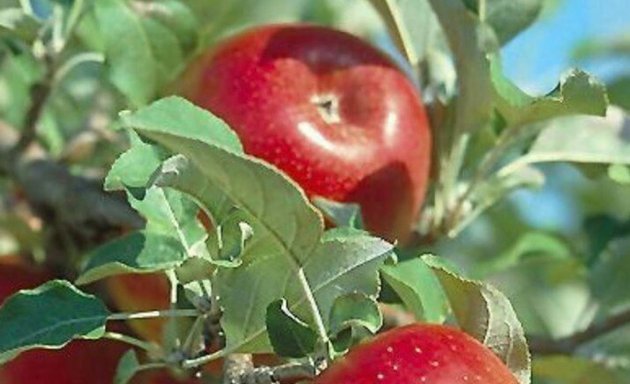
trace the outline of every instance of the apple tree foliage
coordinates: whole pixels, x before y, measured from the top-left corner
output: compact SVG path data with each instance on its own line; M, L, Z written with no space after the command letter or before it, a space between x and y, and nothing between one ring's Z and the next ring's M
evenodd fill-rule
M322 363L345 353L353 343L378 331L388 319L381 312L384 304L424 322L453 322L494 350L522 383L630 383L630 334L621 321L630 303L630 190L630 82L622 76L605 85L581 69L568 70L553 90L543 95L528 95L503 74L500 48L541 17L544 0L365 0L352 2L291 0L155 0L0 0L0 124L25 137L34 117L38 119L37 141L49 162L69 168L69 175L96 177L108 193L124 197L143 224L119 231L124 234L63 248L66 277L11 296L0 309L0 362L7 362L26 349L61 348L72 340L107 338L106 323L133 318L165 317L181 330L170 335L179 349L139 356L132 350L121 359L117 380L128 383L137 371L157 366L188 370L235 353L273 353L299 363ZM220 119L171 94L172 81L195 54L247 25L302 20L342 28L368 39L385 38L402 67L421 88L430 111L435 146L432 185L417 228L419 243L403 249L362 231L355 206L315 201L340 226L326 230L320 212L295 183L274 167L244 153L237 136ZM558 177L550 163L560 163L582 183L562 192L584 207L583 226L569 235L528 225L507 197L517 190L540 187ZM171 285L171 310L139 313L112 313L94 287L103 279L119 274L165 272ZM52 221L30 226L28 218L3 205L0 223L0 253L29 252L39 259L48 257ZM12 183L37 183L51 175L23 176L29 170L11 161L12 151L2 140L2 195L14 193ZM576 62L630 52L627 38L608 41L587 41L575 50ZM198 324L218 316L225 340L220 349L206 352ZM213 229L207 232L197 214L200 210L212 219ZM129 336L130 348L145 345ZM78 204L77 210L100 208Z

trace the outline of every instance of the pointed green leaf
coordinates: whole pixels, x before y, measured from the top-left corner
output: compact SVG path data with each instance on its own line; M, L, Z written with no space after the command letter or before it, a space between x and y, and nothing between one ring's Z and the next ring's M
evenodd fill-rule
M319 197L314 197L313 202L323 213L329 219L338 227L364 228L360 206L355 203L342 203Z
M128 273L147 273L170 269L182 263L186 257L186 251L178 241L172 237L144 231L138 231L109 242L93 250L87 257L87 261L76 281L80 285L84 285L112 275Z
M136 352L132 349L126 352L120 359L118 365L116 369L116 373L114 379L114 384L126 384L130 382L135 375L140 369L140 364L138 360Z
M147 187L152 175L160 165L162 161L168 157L165 151L156 146L150 145L142 142L135 132L131 131L130 135L131 143L131 148L119 156L112 166L105 180L104 186L105 190L111 191L116 190L122 190L126 188L143 188Z
M102 301L93 296L83 293L67 281L54 280L34 289L21 291L7 299L0 310L0 363L14 357L16 353L35 348L60 348L76 338L95 339L99 338L105 333L105 325L109 312Z
M383 326L383 317L376 300L364 294L356 292L341 296L336 299L331 309L329 322L330 326L330 334L335 335L348 328L357 327L365 328L370 332L374 334Z
M299 358L307 356L315 350L317 339L317 335L308 325L292 314L287 306L287 301L283 299L269 303L266 313L266 325L271 343L276 354L283 357Z
M563 76L556 89L543 97L533 97L526 94L510 81L503 73L498 59L494 58L491 60L492 80L496 93L495 100L498 110L508 126L522 126L562 116L580 114L597 115L602 116L606 114L608 102L605 86L585 72L578 70L572 70Z
M492 26L502 44L506 44L519 33L533 23L539 15L543 7L543 0L486 0L484 20ZM472 10L479 14L479 4L480 0L464 0L467 6Z
M489 285L463 278L447 270L432 256L424 256L423 259L434 272L438 278L447 296L456 319L460 327L486 345L499 356L515 375L521 384L529 384L531 375L530 358L529 352L523 329L509 301L501 292Z
M424 263L419 257L392 265L386 265L381 268L381 274L387 282L396 292L402 300L408 310L412 312L417 320L434 323L443 323L448 313L448 302L441 287L440 283L425 262Z
M197 107L183 98L173 96L158 100L150 105L135 112L121 114L121 120L124 125L139 130L149 130L156 133L173 134L191 139L197 140L214 145L235 153L243 153L242 146L237 136L228 126L225 122L203 109Z
M554 162L567 162L584 163L630 165L630 118L620 109L611 106L606 118L583 116L567 117L554 120L545 125L527 153L502 169L498 175L506 175L531 164Z
M125 0L100 0L95 2L93 6L96 17L106 47L106 62L111 82L129 99L131 103L138 106L146 104L156 94L158 87L158 71L157 64L153 55L149 38L142 25L140 17L131 9Z

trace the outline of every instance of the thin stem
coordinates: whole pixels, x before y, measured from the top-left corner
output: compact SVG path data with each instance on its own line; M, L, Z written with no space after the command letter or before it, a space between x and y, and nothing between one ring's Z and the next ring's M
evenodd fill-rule
M96 63L102 63L106 60L103 54L95 52L85 52L76 55L69 59L64 63L60 66L54 77L54 82L58 83L64 78L75 68L82 64L91 62Z
M67 37L64 33L63 23L64 13L64 8L60 5L54 5L53 10L52 35L51 46L53 50L56 54L60 53L64 48L66 43Z
M307 279L303 268L298 269L298 279L302 287L313 318L319 338L323 345L327 345L329 341L328 335L325 327L323 319L320 312L316 301L313 295L312 290Z
M503 132L499 138L497 143L483 159L473 175L466 189L458 198L454 206L449 215L447 222L447 233L452 231L455 227L461 229L460 225L462 210L465 203L475 191L478 186L486 177L490 171L494 168L513 141L512 139L517 136L518 128L513 128Z
M178 292L178 280L174 269L170 269L165 272L167 276L169 281L170 291L169 297L170 305L170 310L177 310ZM181 344L181 340L178 332L175 332L175 336L174 340L175 346L179 347ZM177 329L178 320L176 316L170 319L169 324L170 325L174 326L174 329Z
M84 6L84 0L74 0L74 1L69 13L65 32L66 40L73 32L75 27L78 23L81 17Z
M418 55L414 48L412 41L413 41L406 26L399 8L394 0L370 0L370 1L383 18L394 41L399 49L411 66L416 67L419 61Z
M557 354L571 354L582 345L614 331L622 327L630 324L630 309L612 316L601 323L594 323L586 329L567 337L558 339L552 339L532 337L529 338L530 351L534 354L542 355Z
M167 367L168 367L168 365L164 363L159 362L155 362L153 363L149 363L143 364L137 367L136 372L137 373L141 371L144 371L154 369L161 369Z
M187 336L182 347L183 351L188 355L193 349L193 345L195 341L199 335L205 321L205 316L198 316L195 320L189 331Z
M184 360L182 363L182 368L187 369L194 368L202 366L212 361L225 357L226 353L225 350L219 350L219 351L206 355L197 358Z
M120 333L107 331L102 337L113 340L121 341L131 345L139 348L145 351L150 352L154 351L157 348L154 344L140 340L130 336Z
M127 313L118 313L112 314L107 318L112 321L119 320L142 319L148 319L164 317L195 317L200 315L199 311L195 309L176 309L172 310L160 310L143 312Z
M487 0L479 0L478 12L480 21L483 23L486 21L487 17Z

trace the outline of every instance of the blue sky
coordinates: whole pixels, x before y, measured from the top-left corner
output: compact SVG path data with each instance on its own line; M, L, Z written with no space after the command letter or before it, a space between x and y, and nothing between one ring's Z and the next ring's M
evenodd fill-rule
M506 71L524 89L533 93L539 93L547 91L553 88L564 71L575 64L570 61L570 55L574 47L580 42L589 37L601 37L610 36L621 33L630 33L630 0L561 0L559 8L547 15L542 17L540 21L517 37L505 47L503 52ZM605 77L610 69L610 65L592 64L585 63L580 66L599 77Z
M545 93L555 87L561 74L569 68L576 65L571 59L571 53L576 45L587 38L612 36L625 33L630 35L630 0L562 0L561 6L551 14L544 17L536 24L513 40L503 51L504 67L509 77L527 91L533 94ZM550 229L573 231L579 229L582 220L579 203L570 197L572 186L580 178L575 170L565 166L545 167L547 175L547 185L540 191L522 190L514 194L512 199L526 219L533 225ZM630 74L630 64L617 60L605 62L579 63L579 66L597 77L604 79L611 74L611 70L623 70ZM539 208L531 210L533 206Z

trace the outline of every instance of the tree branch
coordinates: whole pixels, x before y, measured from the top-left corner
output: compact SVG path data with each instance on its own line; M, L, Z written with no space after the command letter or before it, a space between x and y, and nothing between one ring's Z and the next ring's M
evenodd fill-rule
M135 229L144 226L144 221L129 205L123 196L105 192L100 181L74 175L64 166L49 158L42 148L23 135L19 138L16 130L8 125L0 122L0 170L8 175L23 191L25 197L31 207L45 222L62 227L82 240L97 239L109 230ZM23 145L27 145L17 153L15 149Z
M248 354L234 354L227 357L224 364L224 371L223 384L274 384L284 382L295 382L299 380L313 379L316 376L318 369L314 364L308 363L290 363L273 367L262 367L254 368L252 355Z
M226 357L224 361L223 376L223 384L243 384L242 377L252 372L254 368L253 362L253 358L251 354L231 354Z
M30 91L30 99L31 103L26 113L24 121L24 125L20 133L20 136L17 142L11 150L12 154L16 154L23 151L36 139L37 133L37 126L47 101L51 93L53 80L56 70L56 66L53 58L50 54L46 54L42 57L45 64L45 73L43 78L31 86Z
M571 354L582 345L616 330L622 327L630 324L630 309L612 316L601 323L594 323L586 329L570 336L558 339L552 339L536 337L532 337L528 338L531 354L543 355L560 354Z

